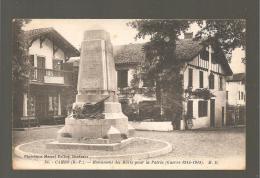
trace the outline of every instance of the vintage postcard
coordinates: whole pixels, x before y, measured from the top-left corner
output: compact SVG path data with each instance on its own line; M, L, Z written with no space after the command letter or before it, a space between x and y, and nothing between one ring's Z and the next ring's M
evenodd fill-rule
M14 170L74 169L79 170L232 170L246 170L246 164L246 70L246 20L242 19L223 20L205 19L60 19L13 19L12 83L13 120L12 143L13 148L12 163Z

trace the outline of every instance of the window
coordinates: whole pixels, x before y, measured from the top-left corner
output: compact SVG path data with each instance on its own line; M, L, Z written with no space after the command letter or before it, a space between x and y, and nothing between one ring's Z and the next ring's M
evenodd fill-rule
M223 90L223 77L221 75L219 78L219 89L222 90Z
M118 86L120 88L124 88L128 86L128 70L118 70L117 72Z
M214 89L214 74L211 73L209 76L209 89Z
M203 101L198 101L198 116L201 117L206 117L208 114L208 101L207 101L201 100Z
M193 117L193 101L191 100L189 100L187 104L187 115L191 117Z
M30 65L34 67L34 55L30 55L29 57L29 61Z
M241 100L245 99L244 98L243 92L241 92Z
M56 96L49 96L49 113L52 115L58 115L58 97Z
M53 61L53 69L56 70L62 70L62 66L63 62L64 61L55 59Z
M45 67L45 57L37 56L37 67L40 68L44 69Z
M189 67L189 71L188 76L189 74L188 83L188 87L192 87L193 85L193 69L190 69Z
M238 91L238 100L240 100L240 91Z
M35 116L35 96L31 96L29 95L27 99L27 115L30 116Z
M201 88L205 87L202 85L204 85L203 76L203 71L199 71L200 84L200 88Z

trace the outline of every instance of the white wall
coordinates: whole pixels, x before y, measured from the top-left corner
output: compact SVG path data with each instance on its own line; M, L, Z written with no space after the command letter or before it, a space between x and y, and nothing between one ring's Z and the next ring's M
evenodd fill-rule
M42 48L40 48L40 39L35 40L32 44L32 45L29 49L29 54L32 55L36 55L34 54L45 57L45 68L48 69L53 69L53 59L60 59L64 61L65 61L64 52L60 49L57 50L54 56L53 55L53 42L50 40L46 38L42 44Z
M188 87L188 81L189 76L188 72L190 68L193 69L193 89L195 89L199 88L200 83L199 78L199 72L202 71L203 71L203 77L204 81L203 83L203 87L206 88L208 87L208 76L207 71L203 70L201 70L192 66L188 66L184 72L184 78L183 83L184 81L184 89L187 89Z
M230 82L227 82L226 85L226 89L228 92L228 104L231 105L235 106L236 105L245 105L245 84L241 84L243 83L240 81L234 81ZM244 93L244 98L239 100L239 91ZM240 96L241 98L241 93Z

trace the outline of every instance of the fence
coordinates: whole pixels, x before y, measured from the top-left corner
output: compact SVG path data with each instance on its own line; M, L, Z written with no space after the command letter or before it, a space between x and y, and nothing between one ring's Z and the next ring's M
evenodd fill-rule
M230 126L245 125L246 123L246 107L244 106L227 106L227 118L226 125Z

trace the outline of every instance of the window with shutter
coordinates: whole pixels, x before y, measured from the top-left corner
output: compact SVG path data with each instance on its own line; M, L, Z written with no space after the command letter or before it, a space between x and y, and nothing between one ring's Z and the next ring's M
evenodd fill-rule
M219 89L222 90L223 90L223 77L221 76L219 76Z
M214 75L211 73L209 76L209 89L214 89Z
M29 62L32 67L34 67L34 55L30 55L29 58Z
M193 117L193 101L191 100L189 100L187 104L187 115L191 117Z
M188 68L190 69L189 70L188 75L189 75L188 82L188 87L192 87L193 85L193 69Z
M226 93L226 99L228 100L229 97L228 96L229 92L227 90Z
M56 70L62 70L62 67L63 61L58 59L54 59L53 62L53 69Z
M201 71L199 72L200 84L200 88L203 88L204 86L203 75L203 71Z
M208 114L208 101L207 101L201 100L203 101L198 101L198 116L201 117L206 117Z
M117 72L118 86L120 88L124 88L128 86L128 70L118 70Z

